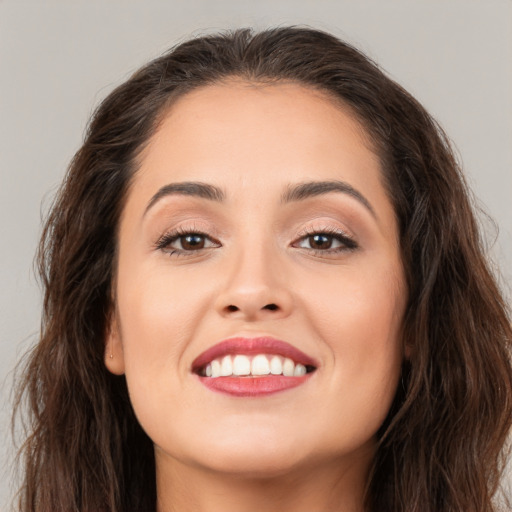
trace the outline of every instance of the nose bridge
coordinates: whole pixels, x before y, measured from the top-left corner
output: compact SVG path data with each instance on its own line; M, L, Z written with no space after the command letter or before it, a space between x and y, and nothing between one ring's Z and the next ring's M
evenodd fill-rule
M265 246L263 241L241 247L236 256L234 267L230 277L231 287L239 292L256 292L265 290L273 287L274 276L273 273L277 266L277 257L274 251Z
M290 293L286 286L284 270L280 264L280 256L278 247L271 241L268 233L262 236L251 236L247 234L234 247L231 254L222 287L217 300L217 309L223 315L242 317L246 319L257 319L271 315L275 317L287 315L290 309L291 301Z

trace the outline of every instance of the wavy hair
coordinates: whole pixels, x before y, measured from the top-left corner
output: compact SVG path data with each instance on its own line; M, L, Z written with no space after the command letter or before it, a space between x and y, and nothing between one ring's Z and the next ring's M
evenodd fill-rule
M189 91L235 77L258 83L289 81L320 90L351 111L364 128L382 165L383 179L399 224L401 252L408 286L408 302L403 323L404 342L410 346L410 358L403 364L402 381L389 414L378 434L378 447L366 493L366 510L384 512L491 512L504 460L503 451L512 416L511 326L504 301L486 261L468 190L446 135L420 104L360 52L329 34L308 28L286 27L257 32L243 29L188 40L143 67L104 100L91 119L83 145L74 158L44 226L37 259L45 294L40 341L29 354L18 390L17 409L26 409L29 434L21 450L24 480L19 496L19 511L65 511L110 512L155 510L156 496L153 445L134 418L124 377L111 375L104 366L104 342L113 300L111 290L116 268L117 232L120 215L132 179L137 170L137 158L173 100Z

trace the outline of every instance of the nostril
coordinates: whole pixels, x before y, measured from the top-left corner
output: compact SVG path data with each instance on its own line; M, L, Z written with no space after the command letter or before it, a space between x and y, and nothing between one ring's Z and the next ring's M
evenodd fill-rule
M240 307L233 304L232 304L225 306L224 311L228 313L233 313L243 311L247 313L249 313L252 308L250 308ZM268 303L259 310L279 311L281 309L280 308L277 304L273 303ZM254 311L255 312L258 310Z

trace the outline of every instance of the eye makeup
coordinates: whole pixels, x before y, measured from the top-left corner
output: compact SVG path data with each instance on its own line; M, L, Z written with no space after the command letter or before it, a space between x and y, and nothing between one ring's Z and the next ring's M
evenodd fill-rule
M305 249L316 254L323 253L320 255L333 255L348 251L352 251L358 248L356 241L342 230L330 227L320 229L314 228L309 228L300 233L299 238L291 244L292 247ZM302 244L309 244L308 248Z
M159 238L155 245L155 249L160 250L172 256L182 255L185 253L191 253L222 246L220 243L207 234L201 231L182 227L166 233ZM179 242L180 247L173 246L175 242Z
M358 248L357 242L343 231L332 227L320 228L322 229L309 228L301 231L290 244L290 247L301 250L313 255L323 257L334 257L342 253L354 251ZM154 248L171 256L192 256L204 251L222 247L222 243L204 231L183 226L165 233L156 241Z

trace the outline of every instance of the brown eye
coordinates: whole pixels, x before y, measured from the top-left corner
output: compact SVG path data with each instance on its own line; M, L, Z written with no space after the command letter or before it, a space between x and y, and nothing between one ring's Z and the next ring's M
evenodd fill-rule
M350 237L344 233L340 232L318 232L305 235L292 244L292 246L318 252L324 252L328 254L338 253L343 251L356 249L358 246L356 242Z
M177 238L181 243L181 248L184 250L198 250L204 248L206 242L204 236L199 234L190 234Z
M316 234L308 237L309 246L313 249L319 250L326 249L331 249L333 241L333 237L329 235L323 234Z
M219 242L213 239L206 234L190 232L172 232L163 236L156 244L156 248L166 253L174 255L189 253L222 246Z

